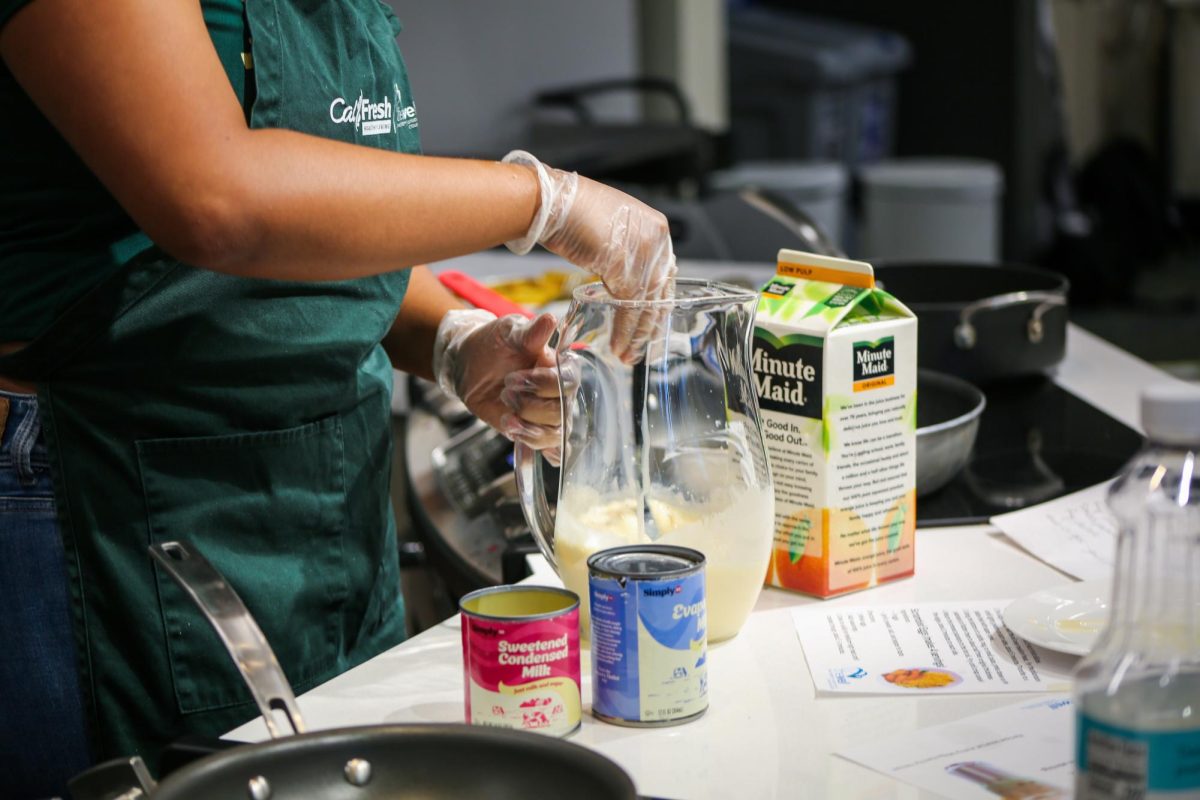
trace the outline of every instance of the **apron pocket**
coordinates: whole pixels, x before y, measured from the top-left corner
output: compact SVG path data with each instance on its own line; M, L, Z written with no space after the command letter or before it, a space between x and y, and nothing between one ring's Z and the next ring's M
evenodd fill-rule
M347 520L343 473L344 450L340 418L330 417L304 426L268 432L174 439L139 440L136 444L151 543L179 539L190 543L222 573L259 624L297 694L329 678L336 670L341 641L341 613L348 590L342 542ZM216 633L173 580L154 566L178 708L183 713L204 711L254 701Z

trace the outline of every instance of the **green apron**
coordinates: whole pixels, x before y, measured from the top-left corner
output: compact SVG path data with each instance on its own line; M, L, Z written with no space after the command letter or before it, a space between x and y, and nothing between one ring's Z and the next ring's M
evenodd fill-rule
M321 683L403 640L405 630L394 527L389 504L391 366L379 342L397 317L409 271L344 282L307 283L243 279L186 266L153 249L142 253L62 316L47 333L16 355L0 360L0 373L37 380L68 562L87 713L98 759L138 753L154 765L160 746L187 733L217 735L256 715L254 703L218 639L179 588L151 563L149 543L181 538L193 544L225 575L261 626L297 693ZM246 0L252 51L246 85L254 90L251 126L285 128L397 151L418 152L417 123L403 62L395 42L400 24L382 0Z

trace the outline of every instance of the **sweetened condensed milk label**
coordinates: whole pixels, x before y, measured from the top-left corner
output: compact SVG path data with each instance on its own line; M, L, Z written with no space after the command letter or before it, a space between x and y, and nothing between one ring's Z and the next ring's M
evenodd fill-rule
M462 631L464 656L466 720L469 724L530 730L561 736L579 727L581 714L578 604L561 614L539 615L533 619L481 617L472 613L469 596L464 598ZM513 600L519 601L521 593L537 593L530 588L512 591Z

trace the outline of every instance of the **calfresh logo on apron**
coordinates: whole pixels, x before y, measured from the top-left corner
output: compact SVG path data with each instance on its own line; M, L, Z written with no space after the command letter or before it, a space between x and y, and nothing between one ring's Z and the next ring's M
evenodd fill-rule
M386 96L381 102L373 103L361 93L353 104L347 104L344 98L339 97L332 101L329 111L330 118L335 124L353 123L356 131L360 130L366 136L390 133L392 129L392 103Z
M373 102L361 92L356 100L351 105L342 97L335 98L330 105L329 114L332 121L337 124L353 123L356 131L361 130L362 136L368 136L391 133L393 129L393 121L397 130L401 128L414 128L418 125L415 107L412 103L404 105L400 87L394 83L395 101L394 107L390 98L385 97L379 102Z

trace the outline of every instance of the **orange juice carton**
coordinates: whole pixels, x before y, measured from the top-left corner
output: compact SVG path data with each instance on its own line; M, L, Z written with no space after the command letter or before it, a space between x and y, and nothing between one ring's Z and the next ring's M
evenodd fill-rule
M775 277L762 290L754 335L752 362L775 491L775 525L773 553L766 580L769 585L829 598L914 574L917 341L917 318L901 302L876 286L870 264L781 249Z

